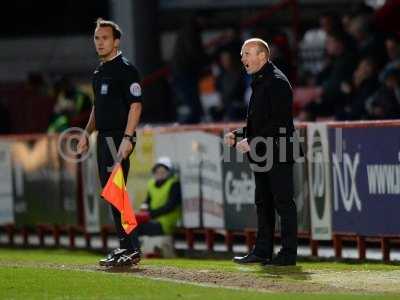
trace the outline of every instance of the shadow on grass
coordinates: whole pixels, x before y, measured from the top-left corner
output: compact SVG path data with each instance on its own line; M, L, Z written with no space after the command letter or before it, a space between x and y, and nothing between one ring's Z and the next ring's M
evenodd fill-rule
M301 266L260 266L260 267L256 272L257 275L261 277L267 278L280 279L289 279L293 280L302 281L310 280L312 272L306 271L305 272Z

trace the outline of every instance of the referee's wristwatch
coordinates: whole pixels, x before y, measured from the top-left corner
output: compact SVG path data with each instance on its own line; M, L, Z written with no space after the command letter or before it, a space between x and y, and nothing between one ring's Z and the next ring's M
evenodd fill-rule
M136 133L132 134L134 135L124 134L123 138L126 139L132 143L132 145L134 145L136 141Z

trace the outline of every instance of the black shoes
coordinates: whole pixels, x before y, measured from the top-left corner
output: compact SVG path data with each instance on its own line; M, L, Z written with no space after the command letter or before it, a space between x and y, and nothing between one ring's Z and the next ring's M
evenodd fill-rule
M100 266L108 267L112 267L129 266L139 263L140 259L140 251L138 250L134 250L122 249L119 248L115 249L111 252L105 258L100 260L99 263Z
M122 249L118 248L113 250L112 250L107 256L99 261L99 265L102 266L109 267L114 265L116 261L123 253L127 251L127 249Z
M273 266L295 266L296 264L296 256L298 255L288 254L285 252L280 252L272 259L269 257L257 256L254 251L253 249L250 253L244 256L237 256L233 258L233 262L240 264L261 264L261 265L266 267Z
M250 252L250 253L244 256L237 256L233 258L233 262L240 264L254 264L259 263L263 264L269 261L269 259L268 258L260 257L256 255L252 252Z
M273 266L295 266L296 264L296 258L295 256L291 256L279 254L271 260L264 262L262 265L266 267Z
M139 250L130 250L132 251L127 251L125 252L119 257L114 265L116 267L130 266L138 264L141 258L141 254Z

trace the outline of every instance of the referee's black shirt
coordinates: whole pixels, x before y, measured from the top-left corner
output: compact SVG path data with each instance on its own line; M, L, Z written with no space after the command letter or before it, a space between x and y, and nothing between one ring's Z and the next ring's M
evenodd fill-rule
M95 121L96 129L100 131L124 131L127 124L130 105L135 102L141 102L141 89L139 75L137 69L125 58L120 54L111 60L100 64L94 72L93 81L93 87L95 99L94 103L95 109Z

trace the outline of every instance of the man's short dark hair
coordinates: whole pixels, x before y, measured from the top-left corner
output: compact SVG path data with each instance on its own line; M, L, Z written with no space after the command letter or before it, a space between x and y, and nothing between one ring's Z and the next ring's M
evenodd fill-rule
M98 18L96 21L96 28L101 27L108 27L112 28L113 36L114 39L120 39L122 35L122 32L119 26L119 25L114 22L109 20L105 20L101 18Z

